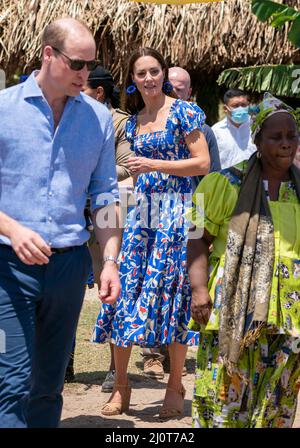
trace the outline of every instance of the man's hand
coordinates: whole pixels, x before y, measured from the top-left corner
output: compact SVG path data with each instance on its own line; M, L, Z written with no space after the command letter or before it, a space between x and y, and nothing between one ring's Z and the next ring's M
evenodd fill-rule
M105 261L100 277L100 282L99 297L102 302L106 304L114 304L120 294L121 287L117 265L113 262L109 261Z
M191 314L191 315L195 322L202 325L206 325L209 319L211 313L212 307L212 303L207 287L202 287L200 288L194 288L192 291Z
M51 249L41 237L40 235L28 228L16 223L11 230L10 234L10 238L12 245L12 247L16 254L22 262L28 265L33 265L37 264L40 265L47 264L52 253Z
M130 157L127 161L127 166L131 172L135 175L143 173L147 173L155 170L153 164L153 160L145 157Z

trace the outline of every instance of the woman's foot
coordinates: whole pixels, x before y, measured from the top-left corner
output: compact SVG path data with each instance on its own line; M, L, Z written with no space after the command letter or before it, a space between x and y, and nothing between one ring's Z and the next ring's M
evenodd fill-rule
M171 387L167 387L166 393L163 405L159 413L159 418L162 420L167 420L175 418L179 418L183 416L184 406L185 389L182 384L178 389Z
M126 385L115 384L112 394L109 400L101 409L101 414L109 416L115 415L119 415L124 412L128 411L130 402L131 388L128 384Z

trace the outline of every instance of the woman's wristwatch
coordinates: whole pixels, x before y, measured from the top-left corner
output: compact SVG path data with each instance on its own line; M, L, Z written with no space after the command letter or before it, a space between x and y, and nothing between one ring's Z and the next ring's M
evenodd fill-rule
M118 261L116 257L109 255L107 257L106 255L103 259L103 263L105 263L107 261L111 261L118 265Z

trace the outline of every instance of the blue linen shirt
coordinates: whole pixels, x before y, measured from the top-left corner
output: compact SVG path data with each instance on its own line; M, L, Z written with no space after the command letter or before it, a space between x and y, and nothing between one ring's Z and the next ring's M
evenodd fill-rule
M119 201L115 161L114 130L111 115L105 106L84 94L68 98L60 122L55 130L53 113L35 78L36 71L23 83L1 91L0 98L0 210L23 225L38 233L52 248L60 248L75 245L80 245L87 241L89 237L84 216L84 212L87 196L90 196L92 211L105 205ZM9 239L0 235L0 243L11 244Z

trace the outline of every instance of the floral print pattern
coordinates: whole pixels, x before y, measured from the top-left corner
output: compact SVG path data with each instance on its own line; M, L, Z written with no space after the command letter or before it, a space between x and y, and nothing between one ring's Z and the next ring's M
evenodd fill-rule
M191 295L186 263L186 248L188 228L186 213L191 204L191 178L174 176L156 171L139 175L135 189L136 207L128 213L120 255L120 264L121 294L115 306L103 305L99 314L93 336L93 342L104 342L109 341L119 346L127 347L133 344L148 347L157 347L174 342L191 345L197 344L199 333L188 329ZM180 100L175 100L172 104L164 131L136 135L137 116L133 116L128 119L126 127L126 134L136 155L156 159L177 160L189 158L190 154L184 138L195 129L202 129L206 117L201 109L196 106Z
M249 380L248 383L242 380L236 375L229 377L218 357L218 336L216 332L207 333L203 332L200 336L197 358L197 365L193 403L192 409L193 427L200 428L212 427L217 428L250 428L273 427L292 427L297 405L297 397L300 387L300 359L299 354L293 353L292 348L295 339L284 335L273 335L265 333L253 344L244 350L239 362L239 367L245 377Z
M235 206L243 174L247 167L245 163L234 167L241 170L240 175L234 175L228 170L206 176L196 191L205 195L205 228L215 231L214 250L209 259L209 278L208 289L213 302L213 308L207 327L201 327L198 351L194 395L192 406L193 427L291 427L294 419L300 383L300 355L292 350L292 346L299 344L300 328L300 205L293 182L281 182L278 201L272 201L268 198L274 227L275 251L275 259L267 322L267 330L249 347L244 350L240 358L238 368L249 381L247 386L236 375L229 379L218 357L219 349L218 342L219 316L222 293L222 280L224 272L224 256L226 245L229 221ZM200 327L191 320L190 327L195 330ZM268 182L263 183L268 196ZM221 197L220 192L226 192Z

